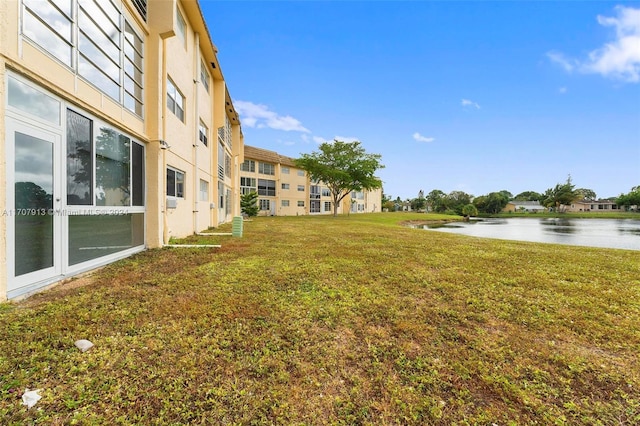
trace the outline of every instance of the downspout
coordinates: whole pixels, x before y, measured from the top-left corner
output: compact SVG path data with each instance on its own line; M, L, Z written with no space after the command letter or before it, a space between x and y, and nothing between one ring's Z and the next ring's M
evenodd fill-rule
M162 113L161 140L166 142L166 125L167 95L166 97L167 89L167 55L166 38L162 37L162 92L161 96L163 96L162 107ZM163 166L161 171L163 178L163 187L159 190L161 194L166 194L162 197L163 213L163 245L167 245L169 241L168 211L166 202L167 172L166 149L161 149Z
M198 155L197 153L199 145L199 125L200 121L199 116L199 84L198 84L200 76L199 70L200 64L199 33L194 33L194 80L194 124L195 134L193 146L194 179L193 188L194 203L193 212L194 234L199 231L198 222L199 177L198 179L198 174L199 170L198 165Z

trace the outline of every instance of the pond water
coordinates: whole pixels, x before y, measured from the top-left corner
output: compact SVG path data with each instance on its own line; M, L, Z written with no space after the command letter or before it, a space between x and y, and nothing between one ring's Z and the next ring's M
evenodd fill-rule
M573 245L584 246L640 250L640 219L585 219L563 218L516 218L498 219L493 218L474 220L467 222L456 222L444 224L424 225L416 226L419 228L479 237Z

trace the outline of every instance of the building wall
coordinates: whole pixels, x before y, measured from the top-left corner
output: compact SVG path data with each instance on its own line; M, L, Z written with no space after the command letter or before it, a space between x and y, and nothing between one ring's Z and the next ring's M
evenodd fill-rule
M68 107L106 129L111 129L144 148L144 206L135 206L129 201L129 211L135 211L136 229L143 225L143 239L132 243L131 248L109 248L114 252L106 256L97 256L79 266L72 265L65 250L70 246L66 232L78 219L55 219L60 224L54 244L56 267L47 277L31 281L21 290L14 291L18 277L8 276L13 266L6 266L18 243L7 237L17 222L0 214L0 300L22 292L35 290L63 278L148 247L159 247L171 237L182 237L227 221L240 212L238 162L243 160L243 138L238 116L234 108L217 59L215 47L211 41L197 0L147 1L148 12L145 20L129 0L114 0L122 39L116 51L125 67L112 75L103 68L106 77L119 78L118 101L109 95L108 79L88 77L86 65L75 59L65 64L66 53L49 44L53 38L46 38L37 19L55 27L66 24L65 16L53 11L56 25L51 24L45 0L32 3L43 9L36 11L36 20L22 9L22 1L0 1L0 211L8 211L8 192L14 191L13 183L7 181L7 165L14 167L15 157L7 158L8 146L11 154L15 151L13 133L9 141L7 123L22 119L13 107L8 116L6 103L8 75L57 100L62 107L63 121L56 131L60 142L52 143L60 153L54 174L60 181L62 199L66 193L64 172L68 167L65 115ZM135 74L144 88L140 95L143 110L130 111L126 90L128 81L122 79L127 66L126 58L127 40L142 41L142 73ZM218 209L218 129L228 121L230 134L225 150L228 157L228 174L222 179L223 191L230 204L223 212ZM175 208L167 208L167 165L184 172L184 196L175 198ZM180 120L167 104L167 75L184 96L184 119ZM67 19L74 31L91 17L100 25L109 25L108 21L92 13L90 1L82 3L88 12L83 16L76 0L72 1L74 19ZM107 204L116 203L121 191L106 188L104 192ZM185 42L180 40L176 11L180 11L185 23ZM202 120L208 131L207 146L199 138L199 125ZM204 87L200 73L203 62L210 79L208 92ZM201 200L200 180L208 182L207 197ZM74 56L80 49L77 36L72 39ZM38 121L28 118L29 125L36 131L40 128ZM111 47L94 39L99 48L109 52ZM24 24L25 35L20 34L23 16L32 20ZM88 55L100 63L100 52ZM73 208L66 199L61 206ZM102 209L93 200L93 209ZM103 9L110 5L97 1ZM139 221L140 213L144 213L144 222ZM98 64L94 76L101 72ZM96 143L95 128L92 143ZM103 55L105 60L114 55Z
M311 182L306 172L295 166L294 160L271 151L253 147L248 147L245 151L245 160L255 162L255 171L240 171L241 177L255 179L257 185L258 179L275 180L275 195L259 194L259 200L268 200L270 209L260 209L259 215L270 215L289 216L323 214L328 215L333 214L333 203L328 188L321 182ZM352 205L352 193L344 198L338 208L338 214L349 212L362 213L380 212L382 189L371 190L356 194ZM267 175L260 172L260 163L272 165L274 170L274 175ZM314 207L312 202L316 202Z
M309 188L307 174L302 170L297 168L290 164L284 166L278 163L277 168L279 172L277 177L276 190L277 197L276 204L276 215L289 216L304 215L309 213ZM283 189L283 185L288 185L288 189ZM301 192L298 187L303 189Z

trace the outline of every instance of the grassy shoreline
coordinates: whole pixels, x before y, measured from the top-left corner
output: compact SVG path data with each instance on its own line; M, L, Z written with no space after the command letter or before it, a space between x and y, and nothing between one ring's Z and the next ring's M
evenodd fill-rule
M222 249L152 249L106 267L91 276L15 304L0 305L0 418L7 424L43 423L48 424L366 424L636 424L640 422L640 254L636 252L473 238L442 233L427 233L398 225L403 221L424 219L424 214L384 213L333 217L258 218L244 224L245 237L190 237L187 242L222 244ZM26 388L42 388L43 399L31 411L20 405L19 395ZM85 354L78 351L72 343L84 337L97 345Z

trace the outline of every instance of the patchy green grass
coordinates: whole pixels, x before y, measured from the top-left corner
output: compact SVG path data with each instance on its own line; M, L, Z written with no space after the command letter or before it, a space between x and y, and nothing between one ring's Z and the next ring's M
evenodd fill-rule
M640 252L481 239L399 227L400 221L425 219L425 214L390 213L331 217L263 217L244 224L244 237L190 237L185 242L222 244L222 248L153 249L111 265L87 276L19 303L0 305L0 419L2 424L368 424L545 424L640 424ZM41 389L42 400L30 411L19 403L24 388ZM83 354L72 343L84 337L97 345Z

